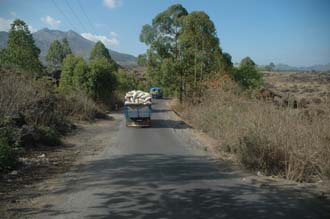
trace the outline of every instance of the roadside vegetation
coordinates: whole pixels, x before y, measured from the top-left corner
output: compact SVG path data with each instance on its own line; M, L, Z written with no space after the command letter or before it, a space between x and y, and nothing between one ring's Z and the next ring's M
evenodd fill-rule
M136 81L115 63L111 57L107 48L100 42L96 43L90 54L90 60L86 61L82 58L73 54L67 39L53 41L46 56L47 66L43 66L39 60L40 50L36 46L27 25L24 21L17 19L11 25L7 47L0 51L0 172L7 172L19 165L19 157L28 151L42 145L53 146L62 144L60 138L67 133L74 127L73 123L77 120L84 120L91 121L97 118L106 118L105 110L113 107L114 102L119 99L116 94L130 89L136 85Z
M248 57L241 60L239 66L234 67L229 54L222 51L214 25L206 13L199 11L190 13L181 5L177 4L171 6L153 18L152 23L144 25L139 39L149 47L146 54L141 54L138 58L139 64L146 66L150 84L161 86L164 90L165 94L177 97L178 101L173 108L193 125L218 140L219 144L219 152L247 168L268 175L275 175L298 181L312 181L330 178L330 132L330 123L329 100L319 106L322 113L313 114L297 108L299 104L288 98L274 104L272 93L261 93L264 87L264 81L263 74L252 59ZM274 70L274 64L270 63L265 69L269 71Z

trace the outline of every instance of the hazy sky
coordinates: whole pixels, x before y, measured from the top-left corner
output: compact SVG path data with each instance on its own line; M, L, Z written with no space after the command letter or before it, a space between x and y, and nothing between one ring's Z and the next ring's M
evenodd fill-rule
M10 22L16 18L21 18L29 24L32 32L45 27L52 29L67 30L71 29L81 34L86 38L93 40L101 40L111 49L135 55L145 52L146 48L139 40L139 35L142 25L150 23L154 16L174 3L180 3L190 12L196 10L206 11L215 24L222 49L232 55L234 62L239 62L244 56L249 56L259 64L268 64L269 62L282 63L299 66L330 63L330 0L184 0L180 1L166 0L0 0L0 31L8 30Z

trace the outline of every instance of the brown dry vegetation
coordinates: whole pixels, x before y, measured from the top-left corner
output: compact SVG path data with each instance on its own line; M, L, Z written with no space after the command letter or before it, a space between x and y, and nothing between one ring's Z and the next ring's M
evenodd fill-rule
M73 91L66 94L59 93L53 81L46 78L37 80L12 71L0 70L0 172L9 170L17 165L18 156L27 148L39 145L48 145L53 146L61 144L60 137L73 127L71 123L72 119L85 120L90 120L101 114L103 115L95 103L88 97L84 94L78 91Z
M291 96L291 99L296 99L300 106L305 107L309 106L317 105L328 99L330 96L330 73L293 72L264 72L265 87L270 89L286 98Z
M218 140L219 144L219 150L227 155L234 154L234 156L230 156L239 163L250 169L257 170L269 175L279 175L291 180L302 181L313 181L321 179L330 179L330 104L329 99L323 98L322 103L316 107L324 113L318 114L306 114L303 109L295 109L288 107L279 107L270 102L257 100L241 93L239 87L229 80L225 80L219 88L206 90L200 104L193 104L188 101L181 105L177 104L175 107L179 113L196 127Z

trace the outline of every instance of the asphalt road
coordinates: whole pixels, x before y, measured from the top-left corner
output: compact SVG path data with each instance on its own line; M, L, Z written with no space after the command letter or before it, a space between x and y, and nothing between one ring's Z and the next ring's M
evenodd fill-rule
M120 120L118 128L110 131L111 141L102 142L102 138L97 140L101 143L106 143L106 147L100 152L73 168L71 172L64 175L60 186L53 191L50 195L42 200L42 207L33 211L27 211L22 218L109 218L113 219L126 218L138 218L149 219L164 218L186 219L203 218L207 219L218 218L330 218L329 209L322 207L313 199L299 194L299 192L286 189L251 180L243 180L244 173L223 162L214 160L201 148L199 149L192 141L181 136L179 132L189 127L183 123L169 118L169 112L164 101L157 101L154 106L153 121L153 128L127 128L121 115L116 118Z

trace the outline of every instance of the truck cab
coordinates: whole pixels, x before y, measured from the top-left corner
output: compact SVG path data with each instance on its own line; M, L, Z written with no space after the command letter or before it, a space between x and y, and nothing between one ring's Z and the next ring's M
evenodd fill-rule
M153 99L161 99L163 97L161 88L159 87L151 87L150 89L150 93Z

